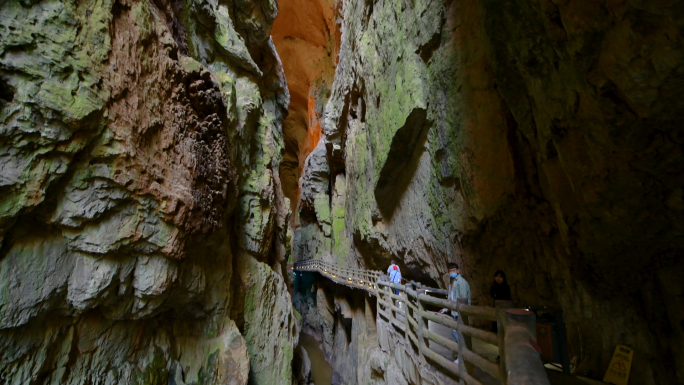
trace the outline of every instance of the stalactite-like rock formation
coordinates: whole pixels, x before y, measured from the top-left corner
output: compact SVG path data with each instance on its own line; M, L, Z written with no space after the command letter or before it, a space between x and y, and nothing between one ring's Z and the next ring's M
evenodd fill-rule
M223 2L147 0L37 0L0 3L0 358L0 383L107 384L146 383L202 384L291 383L291 360L299 332L281 267L288 254L286 228L289 217L289 201L282 195L278 171L284 148L281 125L290 102L280 60L269 36L278 9L275 1L235 1Z
M349 0L336 2L342 34L337 68L323 117L323 138L306 162L301 181L301 233L295 248L299 258L317 257L352 266L385 269L391 257L398 260L406 278L442 286L447 261L458 261L471 285L475 304L491 304L488 291L495 270L506 270L516 304L563 308L574 371L601 379L616 343L637 349L630 381L641 384L684 383L683 294L682 275L684 161L681 123L684 57L681 28L682 1L488 1L375 1ZM324 326L345 319L329 299L316 311L321 294L299 293L295 303L303 313L305 328L321 335L336 370L347 379L379 375L345 365L347 345L336 346L335 332ZM369 347L360 339L351 338L359 354ZM332 311L338 321L326 319ZM350 330L352 337L364 331Z
M154 383L193 384L289 384L307 374L291 371L299 332L299 317L291 304L284 265L292 249L298 258L322 258L344 265L384 270L392 257L398 260L406 278L443 287L447 261L458 261L471 285L475 304L491 304L487 291L495 270L506 270L516 305L544 305L564 309L573 371L600 379L616 343L636 348L631 381L645 385L684 383L684 296L683 273L684 165L681 93L684 89L683 4L682 0L373 0L8 0L0 2L0 384ZM317 280L295 294L304 329L320 339L339 380L349 383L400 383L416 376L387 351L389 338L375 322L373 299Z

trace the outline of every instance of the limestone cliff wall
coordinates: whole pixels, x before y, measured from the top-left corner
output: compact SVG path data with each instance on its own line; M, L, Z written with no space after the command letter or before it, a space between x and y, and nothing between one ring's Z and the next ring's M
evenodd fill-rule
M277 10L276 1L14 0L0 2L0 384L120 384L124 383L175 384L291 384L291 359L299 333L281 265L288 255L286 225L289 219L289 203L281 192L279 167L283 152L282 122L290 101L281 63L269 35Z
M314 150L322 135L322 124L325 102L329 96L339 49L339 10L335 5L333 0L280 0L278 4L279 8L279 16L273 23L272 38L283 63L283 69L287 79L287 85L291 98L287 116L283 122L283 130L285 150L280 167L283 192L290 200L293 213L291 220L293 228L299 225L298 208L298 198L301 192L298 181L302 173L307 156Z
M364 292L349 289L332 283L314 273L298 273L294 281L295 290L293 294L295 307L299 310L302 316L302 332L315 337L320 343L326 359L333 368L332 382L336 384L353 384L386 383L380 374L375 373L370 363L373 356L385 357L378 346L378 333L375 316L375 299ZM392 378L400 377L400 369ZM388 382L398 384L402 382Z
M516 304L563 308L573 370L601 379L616 343L636 348L632 382L642 384L684 383L684 349L682 262L683 184L684 161L681 122L684 58L681 27L684 1L520 0L505 2L485 0L445 1L338 0L342 30L338 64L324 116L322 143L308 157L301 181L301 228L296 249L301 258L316 256L350 266L385 269L391 257L397 259L406 277L442 287L447 261L458 261L471 285L475 304L491 304L488 291L495 270L506 270Z

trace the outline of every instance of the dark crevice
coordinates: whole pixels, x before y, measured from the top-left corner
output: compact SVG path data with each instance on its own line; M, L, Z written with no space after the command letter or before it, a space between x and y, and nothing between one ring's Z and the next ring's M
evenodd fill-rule
M0 99L8 103L12 103L13 102L16 91L12 86L10 86L4 78L0 77Z
M187 41L187 35L184 27L180 20L180 16L183 12L183 0L152 0L158 9L162 12L165 17L165 21L169 30L171 31L172 35L182 54L188 56L189 53Z
M427 64L431 58L435 50L439 48L441 44L441 36L442 38L441 32L434 34L428 42L418 48L416 52L421 58L423 62Z
M390 253L381 246L377 238L362 238L360 231L358 230L353 233L353 243L355 246L356 250L361 256L365 264L365 269L376 270L385 270L387 267L386 261L390 259Z
M416 108L411 111L402 127L397 130L392 139L389 152L380 174L374 193L378 207L385 219L391 219L400 200L407 189L418 167L419 162L424 150L424 146L431 122L427 120L427 111L422 108Z
M558 156L558 152L553 141L554 140L548 140L546 144L546 150L545 154L546 156L546 160L550 160L555 158Z

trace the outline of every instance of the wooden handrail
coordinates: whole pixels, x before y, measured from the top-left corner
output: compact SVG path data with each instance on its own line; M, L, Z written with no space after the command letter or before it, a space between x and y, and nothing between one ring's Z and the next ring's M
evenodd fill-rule
M428 312L424 312L420 315L427 319L434 322L446 327L456 330L458 326L456 320L455 322L451 316L445 316L432 313Z
M432 332L428 330L425 330L429 339L445 347L446 347L453 352L458 354L459 350L459 347L457 342L451 340L447 340L447 339Z
M458 312L461 314L475 317L476 318L489 321L496 321L496 309L489 307L477 306L473 306L465 304L459 304Z
M507 384L516 385L549 385L549 381L537 350L532 346L531 342L536 342L536 315L532 312L521 309L507 309L504 316L505 338L505 348L503 353L506 357L508 372Z
M492 332L484 330L474 327L466 325L461 326L463 333L470 335L478 339L491 344L498 347L498 339L497 335Z
M379 271L343 267L320 260L307 260L294 263L294 271L315 271L336 283L367 291L377 297L377 314L403 333L405 340L405 349L413 349L411 344L415 344L419 354L441 367L450 375L460 378L462 384L482 384L474 376L475 365L503 384L519 384L548 385L548 379L545 374L539 355L528 343L536 338L534 327L535 317L517 310L509 314L504 311L513 305L507 301L496 301L496 308L468 305L463 297L454 302L434 295L446 297L447 290L425 287L418 283L401 285L386 281L386 275ZM471 337L499 347L500 364L493 363L472 350ZM452 341L429 330L428 320L459 332L459 342ZM428 347L429 340L459 355L460 359L458 366ZM498 322L498 334L469 325L470 317L482 320ZM449 315L444 315L425 310L424 304L435 306L456 312L460 316L455 320ZM400 291L403 295L394 294L395 289ZM401 316L403 321L396 317Z

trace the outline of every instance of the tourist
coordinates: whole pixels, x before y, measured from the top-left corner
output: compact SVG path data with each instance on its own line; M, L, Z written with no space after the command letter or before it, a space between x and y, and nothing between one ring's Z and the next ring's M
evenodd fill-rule
M494 275L494 281L491 287L490 293L491 297L495 300L504 300L511 301L511 294L509 285L507 281L505 273L501 270L497 270Z
M402 277L401 274L399 267L396 265L394 260L392 260L387 272L389 275L390 282L397 284L401 284ZM399 290L398 289L394 289L395 296L399 294Z
M450 278L450 282L447 300L456 302L460 298L467 298L467 304L470 305L471 301L470 288L468 283L462 275L460 275L460 269L456 263L448 263L448 269ZM451 334L454 341L458 342L458 332L452 329ZM451 314L454 320L457 320L459 316L457 312L452 310ZM443 309L439 312L445 314L449 312L449 309ZM458 364L458 358L453 362Z
M501 270L497 270L494 275L494 281L491 287L490 292L490 296L495 300L504 300L511 301L511 295L510 288L506 279L505 273ZM498 330L497 326L497 322L493 322L492 331L496 333Z

